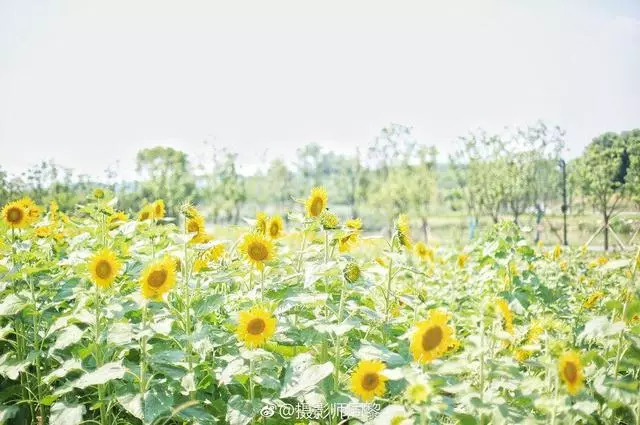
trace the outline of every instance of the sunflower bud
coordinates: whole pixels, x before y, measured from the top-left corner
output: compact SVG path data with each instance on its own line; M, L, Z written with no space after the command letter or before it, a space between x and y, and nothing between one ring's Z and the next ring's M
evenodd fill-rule
M320 216L320 222L324 229L327 230L332 230L338 228L339 224L339 221L336 215L330 212L325 210Z
M357 264L352 262L353 263L348 263L345 267L343 271L343 275L346 280L351 283L355 282L359 279L361 275L361 271L358 265Z

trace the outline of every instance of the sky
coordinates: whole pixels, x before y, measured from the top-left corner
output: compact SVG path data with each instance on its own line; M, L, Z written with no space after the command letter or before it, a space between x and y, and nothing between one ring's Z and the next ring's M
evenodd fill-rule
M311 141L346 155L368 145L385 125L396 123L411 126L418 141L437 147L444 160L459 136L479 127L495 132L507 125L523 125L540 120L566 129L567 158L576 157L597 134L640 127L640 0L425 1L327 0L212 1L112 0L43 1L0 0L0 167L14 175L44 159L103 180L105 168L114 168L122 179L135 178L135 154L139 149L160 145L185 150L195 164L203 159L206 141L238 153L245 172L252 172L277 156L291 162L298 148Z

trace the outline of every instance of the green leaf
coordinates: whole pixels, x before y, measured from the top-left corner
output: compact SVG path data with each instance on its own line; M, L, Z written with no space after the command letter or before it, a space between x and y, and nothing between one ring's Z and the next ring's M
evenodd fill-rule
M49 353L53 353L55 349L56 350L62 350L80 341L82 338L84 331L74 325L71 325L64 329L59 335L55 342L50 349Z
M59 402L54 404L51 408L49 422L50 425L77 425L83 422L83 415L86 409L84 405L77 405L67 404L63 402Z
M229 425L246 425L253 419L253 410L251 404L238 395L234 395L229 398L226 416L226 420Z
M112 362L106 364L92 372L87 373L75 381L71 385L74 387L82 389L90 386L99 385L115 379L122 379L127 370L120 362Z
M76 359L69 359L64 362L60 367L54 370L44 377L44 382L49 383L53 382L55 380L63 377L73 370L82 370L82 366L80 361Z
M3 299L0 303L0 316L11 316L16 314L26 307L27 303L21 298L15 294L11 293Z
M328 362L318 365L314 365L312 355L308 353L304 353L297 356L292 359L289 366L286 371L280 398L294 397L305 394L321 381L333 373L334 367L332 363Z

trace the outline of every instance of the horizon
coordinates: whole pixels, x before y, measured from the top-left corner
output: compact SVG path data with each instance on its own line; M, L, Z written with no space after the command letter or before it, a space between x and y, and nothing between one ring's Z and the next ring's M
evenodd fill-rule
M619 0L595 5L577 1L516 4L498 1L466 2L446 5L429 2L403 1L392 6L378 2L328 2L312 7L282 0L266 5L256 2L223 3L191 2L175 6L162 2L38 2L5 2L0 5L0 138L3 151L0 167L14 177L45 159L101 182L106 180L104 169L116 168L119 180L135 180L135 153L144 148L166 145L186 152L194 163L203 156L205 140L236 153L245 175L277 157L291 164L297 149L311 142L341 154L352 154L370 144L381 128L393 122L413 127L416 140L439 149L439 162L445 161L456 138L479 127L494 132L506 126L531 124L539 120L566 130L567 159L576 158L593 138L604 132L629 130L640 125L640 3Z

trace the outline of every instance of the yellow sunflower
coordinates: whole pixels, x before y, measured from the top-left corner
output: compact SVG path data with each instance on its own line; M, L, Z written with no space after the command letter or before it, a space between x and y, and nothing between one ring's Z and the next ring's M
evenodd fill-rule
M456 263L459 268L464 268L467 263L469 259L469 255L465 253L462 253L458 255L456 259Z
M598 301L605 295L602 291L597 291L588 297L583 303L583 307L587 309L593 308Z
M167 293L175 285L176 279L176 260L166 255L164 258L150 265L145 269L141 278L142 294L145 297L149 299L161 299L163 294Z
M149 204L146 204L140 211L138 215L138 220L141 221L145 221L150 219L153 218L153 205Z
M346 233L338 239L338 247L340 252L347 252L354 248L357 245L360 232L362 228L362 221L358 218L346 220L344 229Z
M152 204L153 218L157 220L165 217L165 205L163 199L158 199L160 200L157 200Z
M58 217L57 217L59 210L59 206L55 200L50 201L50 220L52 223L56 223Z
M110 286L115 279L121 268L121 265L113 252L105 248L96 253L90 260L89 265L89 269L92 281L98 286L102 288L106 288Z
M360 397L363 401L367 402L372 400L377 396L379 397L385 394L387 377L381 373L385 370L385 364L378 360L361 360L356 367L351 377L351 389L353 393Z
M266 232L267 228L268 216L263 211L259 211L256 215L255 230L256 228L257 233L264 235Z
M406 396L409 401L415 404L420 404L425 402L428 398L430 393L430 389L426 384L420 383L415 383L408 386L406 390Z
M247 260L261 270L264 268L264 263L273 259L274 255L274 247L272 241L263 236L253 233L255 234L247 234L240 246L240 250L244 253Z
M40 226L36 228L34 234L38 237L43 238L48 237L52 235L52 227L53 226L50 225L46 226Z
M114 229L123 224L129 219L128 214L127 214L122 211L115 211L114 213L110 215L108 221L109 227L110 229Z
M332 230L338 228L339 224L339 220L337 216L331 212L326 210L321 213L320 218L320 222L322 226L325 230Z
M271 313L259 307L254 307L247 311L243 311L239 313L239 321L237 331L237 336L247 347L254 348L264 345L269 338L275 333L276 325L276 320Z
M20 201L27 211L27 217L30 223L37 221L40 217L42 213L42 209L37 205L36 205L34 201L29 198L22 198Z
M186 233L195 233L195 234L190 242L197 243L201 243L205 242L207 238L207 234L205 228L205 221L203 216L197 213L186 219Z
M506 300L502 298L497 299L496 304L501 314L503 321L503 330L507 332L513 336L514 331L513 320L513 314L509 307L509 306Z
M414 359L421 363L425 363L430 362L446 353L454 344L454 339L452 338L453 330L447 323L449 318L448 314L438 310L431 310L427 320L420 322L416 325L416 329L412 336L410 346Z
M205 255L209 261L218 261L225 253L225 246L221 243L220 243L208 249Z
M278 239L283 235L284 225L283 219L278 215L274 215L276 216L271 217L267 224L268 236L274 239Z
M412 243L411 244L410 224L410 220L407 214L401 214L397 219L395 225L396 234L401 245L407 247L405 248L411 249Z
M24 228L30 224L29 211L22 202L18 201L14 201L9 203L3 208L2 213L2 217L9 227L14 228Z
M580 358L577 352L572 351L563 354L559 360L558 367L558 372L561 378L566 385L569 393L573 395L577 394L582 389L584 377Z
M306 199L305 205L306 215L309 217L319 217L326 207L328 203L328 195L326 190L322 187L316 187L312 189L310 196Z
M424 242L420 241L415 244L414 249L415 254L423 261L427 261L427 260L431 262L434 260L434 254L433 249L429 248Z

